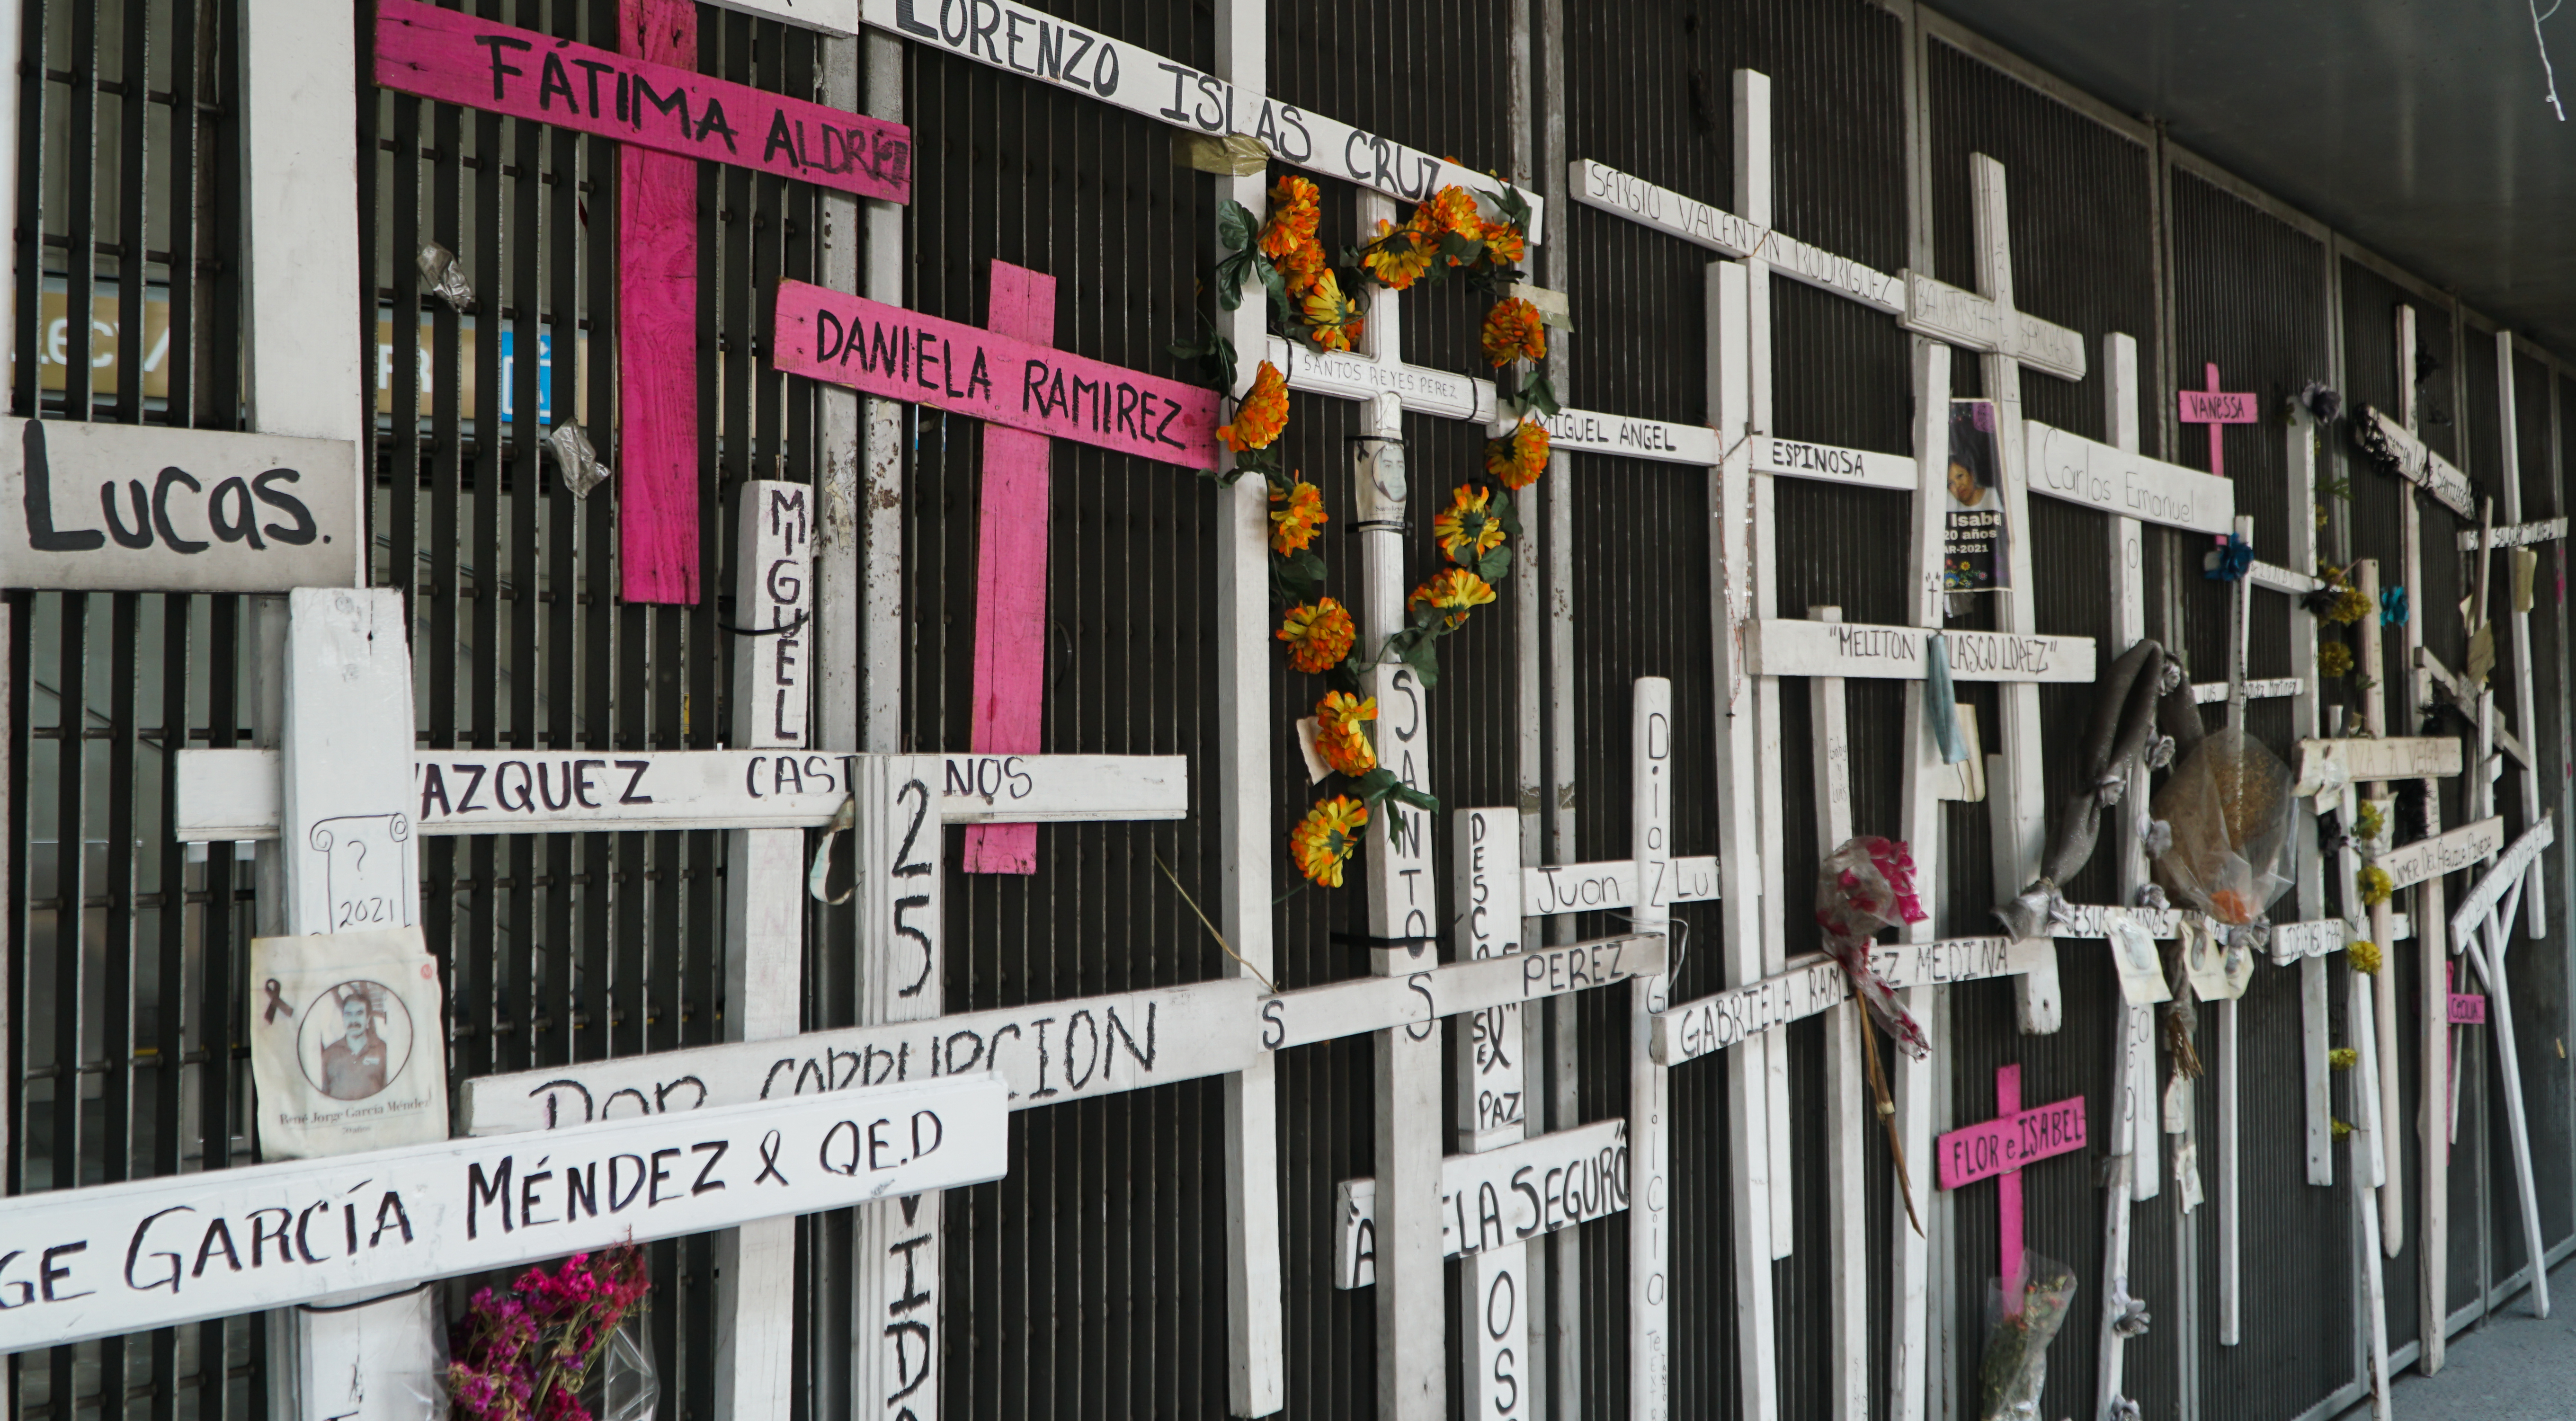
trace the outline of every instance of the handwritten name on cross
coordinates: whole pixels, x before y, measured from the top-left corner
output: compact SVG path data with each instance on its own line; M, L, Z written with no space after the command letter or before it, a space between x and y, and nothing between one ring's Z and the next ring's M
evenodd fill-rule
M1060 352L1053 347L1055 278L995 260L987 330L795 282L783 283L777 297L778 368L894 400L924 404L984 420L971 747L983 755L1033 752L1040 747L1044 679L1049 439L1060 437L1195 469L1215 466L1218 398L1209 390ZM1035 827L1027 824L992 824L969 829L962 868L975 873L1035 873Z
M387 89L620 140L617 468L622 596L632 602L695 604L700 596L697 466L700 426L696 390L697 160L713 161L899 203L910 198L911 139L906 127L697 74L696 12L689 0L619 0L623 55L410 0L383 0L377 11L375 81Z
M1988 1179L1999 1181L1999 1258L2005 1314L2014 1317L2021 1313L2025 1268L2024 1207L2021 1170L2039 1160L2080 1149L2086 1144L2084 1102L2080 1095L2025 1111L2021 1107L2021 1066L2015 1065L1996 1069L1997 1118L1941 1135L1937 1143L1941 1188L1956 1189Z
M2219 370L2216 362L2206 362L2205 367L2206 388L2202 390L2183 390L2178 392L2179 422L2207 425L2210 474L2223 478L2223 433L2225 425L2257 423L2260 418L2257 396L2251 392L2226 392L2221 389Z

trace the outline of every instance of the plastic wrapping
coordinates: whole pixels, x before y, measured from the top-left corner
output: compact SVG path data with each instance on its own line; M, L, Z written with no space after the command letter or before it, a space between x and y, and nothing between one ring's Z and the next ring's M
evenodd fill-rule
M1904 843L1874 836L1859 836L1845 842L1826 857L1819 868L1815 914L1830 953L1841 963L1868 1010L1897 1045L1917 1060L1928 1055L1928 1040L1868 961L1868 945L1880 928L1922 921L1926 916L1913 889L1911 852Z
M2154 879L2178 900L2224 923L2239 926L2258 922L2290 883L2280 872L2292 835L2296 805L2291 772L2267 748L2230 727L2211 733L2190 751L2155 795L2153 814L2171 826L2172 845L2153 859Z
M1978 1421L2040 1421L2039 1403L2047 1378L2047 1348L2064 1323L2077 1287L2075 1276L2066 1265L2034 1253L2024 1254L2022 1271L2026 1277L2017 1314L2006 1314L2002 1279L1990 1280L1988 1300L1988 1339L1980 1371Z
M642 1318L630 1316L615 1330L583 1390L582 1401L597 1421L647 1421L655 1414L660 1397L658 1374L644 1334Z

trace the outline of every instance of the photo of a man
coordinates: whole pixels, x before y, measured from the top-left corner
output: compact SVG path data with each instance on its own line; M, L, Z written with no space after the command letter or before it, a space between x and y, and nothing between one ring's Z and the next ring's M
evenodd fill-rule
M375 1007L376 986L366 983L349 983L335 989L340 1020L339 1034L322 1048L320 1085L326 1095L343 1100L363 1100L383 1091L388 1081L389 1049L376 1024L382 1013Z

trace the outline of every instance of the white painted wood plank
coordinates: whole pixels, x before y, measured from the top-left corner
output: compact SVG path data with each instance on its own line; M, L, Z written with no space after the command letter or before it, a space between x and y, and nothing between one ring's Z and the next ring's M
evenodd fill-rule
M1443 1257L1461 1257L1521 1245L1527 1240L1629 1209L1633 1196L1628 1119L1615 1117L1566 1130L1539 1135L1483 1153L1445 1155L1440 1164L1440 1248ZM1377 1180L1361 1177L1336 1184L1335 1287L1344 1290L1375 1286L1377 1251L1385 1235L1378 1225Z
M2248 680L2241 683L2242 695L2249 700L2292 698L2304 694L2308 683L2297 676ZM2196 683L2192 688L2194 704L2214 704L2226 701L2232 692L2228 682Z
M8 1235L24 1242L0 1277L26 1283L27 1302L0 1316L0 1349L18 1351L501 1268L622 1243L698 1233L755 1219L820 1212L911 1189L987 1182L1006 1171L1006 1138L999 1081L973 1077L693 1114L687 1121L623 1120L549 1135L540 1154L518 1140L448 1141L333 1159L307 1160L14 1197L0 1203Z
M2297 913L2307 922L2274 926L2273 959L2276 964L2299 962L2302 1023L2302 1072L2309 1183L2320 1186L2333 1184L2329 998L2323 953L2341 948L2349 936L2342 920L2320 920L2325 910L2325 867L2314 817L2303 813L2295 818ZM2283 428L2288 487L2290 566L2276 571L2312 583L2318 564L2316 519L2301 512L2317 505L2317 428L2303 405L2291 400ZM2304 739L2321 733L2322 678L2318 668L2317 619L2295 600L2288 612L2292 673L2304 688L2292 705L2293 733ZM2253 574L2260 577L2275 569L2258 561Z
M2514 335L2509 331L2498 331L2496 338L2501 450L2499 464L2503 511L2512 526L2486 529L2485 547L2521 546L2565 536L2564 518L2533 524L2523 524L2522 470L2516 401ZM2529 618L2509 594L2502 599L2509 619L2514 699L2512 726L2528 736L2539 737L2533 689L2539 671L2532 657ZM2536 940L2547 937L2545 873L2536 866L2526 870L2527 932ZM2542 813L2539 768L2530 755L2517 752L2524 823L2537 824ZM2484 598L2491 615L2498 599Z
M991 67L1006 69L1043 84L1071 90L1184 130L1209 134L1242 133L1262 140L1277 160L1408 202L1424 200L1440 186L1459 185L1487 195L1500 192L1503 183L1488 174L1281 101L1263 98L1256 84L1241 92L1227 80L1010 0L981 0L932 6L925 0L860 0L859 17L865 24ZM1524 193L1531 209L1528 239L1533 246L1543 240L1544 201L1534 192Z
M1790 440L1760 432L1749 439L1754 471L1778 477L1790 477L1911 494L1915 486L1916 462L1912 457Z
M1723 701L1715 712L1724 975L1731 986L1762 979L1761 856L1770 850L1760 810L1756 699L1746 643L1756 618L1750 532L1752 473L1741 443L1749 432L1747 275L1742 265L1720 261L1708 267L1709 402L1722 442L1735 451L1710 477L1712 612L1715 682ZM1777 1413L1777 1382L1772 1363L1774 1334L1766 1080L1752 1053L1740 1053L1726 1064L1732 1168L1728 1184L1734 1239L1737 1347L1751 1364L1738 1369L1738 1385L1744 1414L1765 1418ZM1632 1404L1657 1421L1667 1414L1664 1394L1639 1392L1632 1374ZM1650 1050L1651 1031L1642 1029L1631 1043L1632 1061Z
M812 662L814 490L801 484L751 479L742 486L737 524L734 625L775 632L738 638L730 710L736 740L756 748L801 748L807 736ZM738 830L727 835L725 1032L729 1040L760 1042L793 1035L800 1025L805 835L798 830ZM717 1421L744 1421L781 1414L791 1405L795 1324L795 1237L792 1217L749 1221L717 1241L717 1358L715 1386Z
M411 760L412 788L405 798L421 834L814 828L829 824L851 790L856 755L820 752L784 755L764 750L585 752L456 750L418 751ZM1055 822L1184 818L1188 811L1186 756L982 755L926 756L942 823ZM279 755L271 750L181 750L175 826L184 842L262 841L276 837Z
M414 741L410 657L401 593L394 589L304 589L289 593L290 632L285 672L286 705L279 779L282 821L294 832L286 845L287 932L298 934L408 925L417 920L418 876L405 775Z
M2441 876L2467 869L2501 851L2505 845L2503 820L2497 816L2394 849L2377 860L2377 866L2389 875L2393 889L2401 889L2437 880Z
M924 1021L941 1015L943 991L943 859L945 839L936 810L939 763L933 757L873 756L856 759L852 775L861 1023ZM858 1262L854 1301L853 1390L863 1415L881 1421L937 1414L942 1384L939 1359L947 1353L942 1228L944 1195L936 1190L902 1195L858 1213L855 1244Z
M2374 420L2378 432L2399 453L2400 475L2464 519L2474 519L2473 494L2465 474L2449 461L2428 448L2409 428L2380 411L2365 409L2358 416Z
M2515 1168L2519 1208L2527 1259L2546 1260L2547 1246L2539 1218L2528 1121L2526 1117L2518 1049L2515 1039L2506 958L2510 909L2500 918L2492 901L2479 918L2484 934L2463 937L2469 955L2479 966L2494 1005L2489 1017L2496 1034L2495 1048L2502 1081ZM2535 1315L2545 1319L2551 1314L2545 1262L2532 1271L2531 1305ZM2534 831L2548 827L2545 820Z
M1400 362L1392 357L1353 352L1321 352L1271 336L1263 349L1294 391L1353 401L1368 401L1392 395L1406 412L1485 424L1493 419L1497 401L1492 382ZM1372 307L1372 324L1382 314L1392 293L1379 292ZM1363 328L1363 343L1377 348L1368 338L1375 324Z
M2249 567L2247 577L2254 585L2294 596L2302 596L2323 587L2323 580L2306 571L2280 566L2257 559ZM2296 428L2308 429L2314 426L2302 424Z
M1929 633L1921 629L1849 623L1827 624L1797 619L1757 619L1743 628L1748 669L1761 676L1830 676L1869 679L1921 680L1925 676L1924 643ZM2091 638L2021 633L1952 630L1945 633L1953 681L2090 683L2095 677L2095 644Z
M1257 1033L1263 1049L1279 1050L1365 1033L1416 1029L1445 1017L1647 979L1664 973L1667 957L1662 935L1631 933L1543 949L1532 948L1506 958L1436 965L1427 953L1417 962L1386 951L1388 972L1284 992L1260 999Z
M2204 533L2225 533L2231 529L2235 515L2233 482L2097 441L2032 420L2025 422L2030 491L2127 518Z
M1718 464L1721 453L1714 431L1706 427L1568 408L1557 414L1536 416L1550 434L1551 447L1569 452L1590 452L1706 467Z
M1984 388L1995 401L1999 485L2008 529L2030 530L2028 450L2022 412L2019 367L2029 355L2040 355L2045 372L2080 379L2085 349L2076 334L2017 313L2011 267L2007 187L2004 166L1984 154L1970 156L1978 283L1996 312L2014 314L2000 334L2006 338L1980 360ZM2036 684L2012 681L1999 690L2003 775L1990 777L1989 809L1997 842L1994 885L1999 901L2007 901L2036 876L2044 831L2043 726ZM2036 594L2029 536L2007 539L2008 577L2015 594L2001 598L1997 614L2004 632L2036 640ZM2062 1002L2053 955L2047 967L2016 978L2017 1017L2025 1034L2053 1034L2062 1024ZM1914 289L1925 279L1914 273L1909 288L1909 321L1914 317ZM2091 659L2086 656L2083 680L2092 680Z
M1629 984L1629 1107L1633 1204L1629 1230L1629 1377L1633 1416L1656 1419L1670 1414L1671 1326L1671 1188L1669 1178L1671 1114L1669 1072L1648 1051L1654 1015L1669 1001L1670 977L1660 973ZM1670 879L1674 727L1669 679L1649 676L1635 679L1631 720L1631 845L1645 892L1631 912L1631 922L1640 933L1670 932L1670 901L1653 890Z
M2555 816L2544 815L2504 850L2465 896L2451 918L2451 930L2454 940L2465 945L2473 942L2485 919L2517 885L2541 852L2555 842Z
M1674 1005L1657 1015L1650 1047L1667 1065L1677 1065L1726 1049L1834 1007L1852 996L1847 975L1832 961L1812 958L1770 977ZM2013 940L2001 937L1974 937L1915 943L1882 943L1871 947L1872 968L1898 990L2023 975L2037 967L2053 950L2045 939Z
M818 1031L779 1040L736 1042L468 1079L461 1086L460 1122L467 1135L504 1134L983 1072L999 1074L1010 1110L1041 1107L1241 1070L1262 1052L1262 1000L1250 979L1224 978L1193 984Z
M366 84L357 67L356 32L348 7L325 0L271 0L243 16L234 63L248 79L238 95L240 178L248 209L239 223L246 288L241 302L250 427L264 434L337 441L347 460L344 477L354 489L362 475L357 442L368 437L370 425L358 314L373 304L364 298L357 224L357 99ZM350 558L336 584L356 583L365 549L335 546ZM318 465L304 472L318 492L325 470Z
M2567 535L2568 521L2564 516L2530 522L2520 522L2494 528L2487 535L2488 547L2497 549L2525 546L2562 539ZM2464 529L2457 534L2459 551L2477 552L2480 535L2476 529ZM2507 518L2519 518L2519 493L2507 482Z
M1450 923L1453 961L1464 964L1506 957L1519 951L1522 919L1510 888L1519 878L1517 813L1507 809L1458 809L1452 815L1453 880L1462 910ZM1457 1113L1461 1150L1470 1152L1521 1138L1528 1115L1521 1006L1514 1002L1475 1010L1456 1034ZM1482 1279L1471 1297L1515 1285L1499 1276ZM1472 1338L1483 1338L1482 1321L1472 1316L1461 1320Z
M353 586L362 580L365 550L354 440L145 426L0 418L0 586L76 590L281 593L299 586Z
M2372 1098L2357 1108L2356 1135L2367 1132L2369 1171L2366 1181L2380 1210L2373 1229L2384 1252L2403 1247L2403 1189L2386 1187L2395 1165L2393 1140L2379 1126L2384 1119L2392 1127L2401 1114L2397 1098L2396 1059L2400 1049L2396 1020L2394 957L2379 974L2353 974L2357 991L2367 996L2369 1011L2354 1016L2358 1048L2372 1065L2364 1079L2373 1087ZM2371 683L2384 685L2385 662L2382 631L2378 617L2366 616L2359 621L2361 675ZM2373 607L2381 595L2378 561L2364 558L2355 565L2355 586ZM2363 696L2363 729L2372 736L2385 736L2385 694ZM2384 944L2394 940L2389 931L2393 898L2369 909L2369 939ZM2386 798L2385 782L2367 782L2362 792L2367 799ZM2398 314L2401 329L2411 331L2412 311L2402 306ZM2365 1019L2371 1024L2366 1031L2357 1024Z
M2327 739L2304 738L2298 743L2299 783L2315 786L2325 785L2338 770L2346 780L2358 783L2373 780L2456 776L2464 770L2461 741L2455 736L2422 737L2346 737Z
M1862 1032L1872 1029L1859 1002L1847 1002L1831 1010L1825 1031L1825 1101L1831 1231L1829 1269L1831 1348L1828 1413L1839 1421L1869 1421L1866 1133L1874 1101L1862 1063ZM1820 854L1827 855L1853 836L1850 749L1845 685L1836 678L1812 678L1809 682L1811 768ZM1810 606L1809 618L1830 623L1842 619L1839 606Z
M2008 290L1990 297L1948 285L1923 273L1904 271L1906 307L1900 321L1905 327L1987 355L2011 359L2061 379L2079 382L2086 374L2087 364L2082 336L2077 332L2014 309Z
M1888 1412L1893 1421L1924 1421L1933 1355L1930 1300L1933 1261L1927 1236L1913 1225L1914 1217L1932 1218L1932 1141L1937 1085L1935 1061L1944 1049L1944 1019L1929 988L1900 992L1900 1001L1925 1032L1935 1060L1915 1061L1902 1052L1889 1052L1888 1073L1898 1138L1909 1167L1910 1198L1892 1202ZM1947 485L1951 349L1938 341L1916 337L1910 354L1918 485L1913 504L1907 556L1908 620L1918 627L1937 628L1942 622L1942 566L1945 523L1939 500ZM1927 725L1923 682L1908 682L1903 695L1905 775L1901 796L1904 829L1921 883L1942 882L1942 781L1949 777ZM1929 942L1938 930L1931 918L1900 931L1909 943Z
M1569 164L1569 190L1577 202L1628 218L1732 259L1761 254L1785 274L1891 315L1903 312L1904 303L1899 279L1821 251L1752 221L1584 158Z
M1540 917L1569 913L1632 908L1638 901L1637 864L1633 859L1585 864L1532 866L1518 873L1523 916ZM1648 884L1651 896L1667 902L1711 901L1719 897L1719 874L1715 855L1669 859L1662 866L1662 881Z

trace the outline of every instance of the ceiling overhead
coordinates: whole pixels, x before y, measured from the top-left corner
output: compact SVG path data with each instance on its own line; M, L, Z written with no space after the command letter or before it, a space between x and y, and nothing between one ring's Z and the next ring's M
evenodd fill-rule
M2469 307L2569 357L2576 357L2576 126L2554 113L2532 11L2523 0L1944 0L1937 8L2124 110L2164 121L2175 139L2439 287L2453 289ZM2561 101L2576 112L2576 4L2552 15L2552 0L2538 0Z

